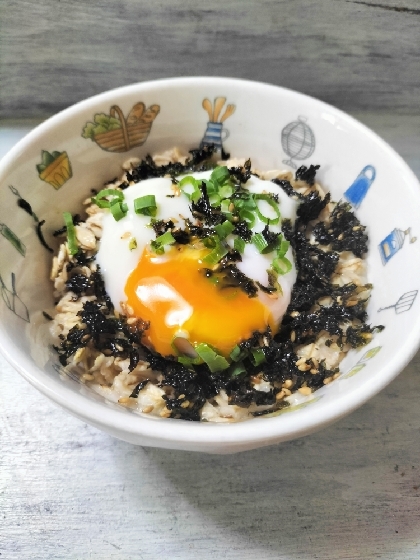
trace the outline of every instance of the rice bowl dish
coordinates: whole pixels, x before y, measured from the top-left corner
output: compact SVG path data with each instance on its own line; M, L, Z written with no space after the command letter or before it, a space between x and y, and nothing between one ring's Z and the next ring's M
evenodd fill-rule
M214 77L173 79L135 84L92 97L58 114L35 129L0 161L0 293L0 351L17 371L47 397L83 421L133 444L214 453L230 453L270 445L308 434L333 422L359 407L395 378L416 352L420 338L420 316L417 312L420 270L419 215L420 198L418 181L403 160L375 133L334 107L288 89L252 82ZM195 365L188 331L178 334L172 357L160 363L141 323L143 354L127 362L131 345L112 340L132 336L127 326L138 322L128 308L124 314L119 294L112 289L98 259L104 229L99 222L91 232L85 224L99 218L85 212L100 193L107 188L119 191L117 183L151 153L154 159L178 145L180 157L190 157L190 149L212 145L217 149L212 166L226 167L228 156L251 159L251 167L269 186L266 190L282 197L283 187L271 182L272 178L295 185L297 169L316 167L315 186L322 200L330 192L331 200L326 207L341 232L356 219L350 228L368 235L363 256L347 250L346 273L349 283L361 282L352 295L342 285L331 300L319 300L324 310L318 320L307 309L297 315L291 305L311 303L322 295L313 290L311 260L324 259L325 273L333 263L328 253L346 253L336 228L309 223L301 228L307 241L319 237L314 251L287 226L287 218L294 219L280 199L282 237L291 244L285 257L297 271L304 270L305 278L296 277L292 291L300 292L299 303L293 295L278 332L265 340L247 340L251 355L224 351L213 344L199 348L204 363ZM329 360L327 371L340 374L316 374L319 362L308 362L315 344L308 327L316 320L319 326L336 307L345 307L347 315L365 312L368 331L383 324L382 332L364 332L363 345L341 353L362 337L360 328L345 341L339 329L350 323L336 322L339 365ZM88 322L95 317L101 283L113 309L100 305L106 322L122 328L109 336L107 353L100 331L74 332L75 353L66 342L65 322L50 336L56 322L56 305L65 294L67 281L78 293L67 302L78 326L87 325L78 314L79 298L91 298ZM272 245L272 254L264 254L263 242L258 235L259 255L269 257L268 267L252 266L244 273L258 289L273 289L266 271L283 263L281 243ZM68 223L74 234L82 230L100 275L91 270L94 262L78 263L58 246L68 243L68 232L53 236ZM114 209L104 209L104 223L113 220L117 228L126 221L107 214L124 214L124 204L140 223L146 216L136 213L127 187L107 200ZM238 377L226 383L227 369L199 377L210 382L201 398L189 383L195 372L233 363L236 356ZM167 233L177 238L177 227L155 232L152 226L146 246L153 242L166 260L179 244L162 244L158 238ZM273 360L257 362L288 340L293 349L292 365ZM199 240L224 251L231 240L225 225L210 242ZM118 241L138 265L137 234ZM267 200L257 200L263 217L274 220L277 214ZM114 363L117 357L128 365L105 378L107 361ZM99 349L77 347L77 335L84 341L99 336ZM56 273L57 288L50 282L52 256L63 260ZM170 376L159 377L170 361L183 376ZM170 400L141 402L148 392L153 390ZM331 357L337 348L327 339L323 349ZM221 279L221 271L208 277L207 287ZM88 372L97 357L103 371ZM144 279L133 277L134 296ZM204 406L213 413L207 422L201 417ZM64 261L72 269L59 281ZM154 161L157 167L168 164L171 157ZM181 218L177 226L185 237L186 224ZM250 276L257 270L266 276L255 281ZM258 246L245 240L246 252ZM123 273L123 297L129 278ZM197 171L187 169L177 181ZM330 251L332 233L338 246ZM214 380L224 384L215 393ZM240 168L247 159L231 163ZM235 259L237 271L245 263ZM87 363L73 363L80 355ZM269 232L275 234L275 224L269 224ZM277 273L281 285L287 276ZM297 200L296 210L307 205ZM78 249L84 244L75 235ZM269 169L277 172L263 179ZM146 362L153 367L139 371ZM156 377L143 373L151 368ZM144 191L133 198L149 196ZM143 179L138 176L130 188ZM334 328L329 317L327 328Z
M66 224L67 239L53 261L54 297L59 298L51 328L60 361L104 397L140 413L161 417L212 422L238 422L257 416L274 416L288 406L292 393L306 396L340 376L339 364L350 349L368 344L377 329L367 325L365 308L372 288L367 282L363 257L367 246L367 234L347 205L334 203L315 180L317 167L300 167L294 176L289 172L251 170L251 160L226 160L216 164L210 148L181 155L177 148L143 161L127 160L121 179L108 182L100 192L86 200L87 219Z

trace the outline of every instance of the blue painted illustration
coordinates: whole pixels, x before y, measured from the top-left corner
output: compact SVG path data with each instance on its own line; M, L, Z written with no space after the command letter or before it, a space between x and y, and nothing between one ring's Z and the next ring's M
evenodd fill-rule
M314 152L316 143L315 140L315 136L312 130L306 122L308 120L303 116L299 116L297 121L294 121L286 125L281 132L281 141L284 152L291 158L283 161L283 163L290 166L294 169L297 169L297 164L292 160L304 160L310 157Z
M229 135L229 131L224 127L223 123L235 112L236 106L233 104L228 104L222 116L220 116L226 101L226 97L216 97L213 105L209 99L205 98L202 103L202 107L207 111L209 120L208 119L206 131L200 144L201 149L205 146L214 145L216 151L224 152L223 147L223 141L227 139Z
M378 312L394 308L396 314L400 314L409 311L413 305L418 293L418 290L413 290L402 294L395 304L379 309Z
M11 289L7 288L0 274L0 289L3 301L4 301L8 309L12 311L15 315L27 322L30 322L28 309L17 294L15 284L15 275L12 271L11 276Z
M356 209L360 206L376 176L376 172L375 167L371 165L368 165L363 168L350 187L344 192L344 196Z
M24 257L26 252L26 248L23 243L11 229L4 223L0 223L0 234L11 243L16 250Z
M390 234L387 235L379 245L379 250L383 265L384 265L403 247L406 235L407 237L408 235L410 243L414 243L418 238L411 236L411 227L406 230L402 230L396 227Z

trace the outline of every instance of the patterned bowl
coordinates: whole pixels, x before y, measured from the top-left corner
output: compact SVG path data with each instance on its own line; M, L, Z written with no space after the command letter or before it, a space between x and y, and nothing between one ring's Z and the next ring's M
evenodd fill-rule
M217 453L230 453L272 444L305 435L340 418L362 404L398 375L417 350L420 338L420 316L417 299L420 273L420 243L416 243L420 221L420 190L416 178L399 156L374 133L344 113L319 101L292 91L260 83L221 78L180 78L138 84L117 89L86 100L56 115L31 132L0 162L0 290L0 350L15 368L41 392L79 418L117 437L136 444ZM369 280L374 286L368 309L370 323L387 327L364 348L350 352L341 365L342 374L335 381L271 418L256 418L248 422L221 425L144 417L105 400L67 373L61 366L45 335L43 311L53 304L50 278L51 254L46 246L54 244L51 232L62 226L62 211L76 212L90 189L99 187L119 174L122 163L130 157L140 157L176 146L189 149L212 142L218 149L236 156L251 156L254 167L262 169L295 169L301 165L320 164L319 181L331 191L334 200L345 199L351 203L362 223L368 226L370 242L367 260Z

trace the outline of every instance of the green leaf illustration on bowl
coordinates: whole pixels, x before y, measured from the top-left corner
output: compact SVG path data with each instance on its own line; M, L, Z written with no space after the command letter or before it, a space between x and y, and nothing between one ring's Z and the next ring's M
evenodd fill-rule
M41 163L36 166L40 179L52 185L57 190L72 177L72 170L69 158L66 152L52 151L51 153L45 150L42 150L41 155Z

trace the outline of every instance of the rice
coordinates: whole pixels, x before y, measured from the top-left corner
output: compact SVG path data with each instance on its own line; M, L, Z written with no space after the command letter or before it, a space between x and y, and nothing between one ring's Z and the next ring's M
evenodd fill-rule
M339 374L339 364L350 349L369 342L375 329L365 323L365 308L372 287L367 283L364 254L367 238L364 230L348 207L331 202L320 185L313 180L316 168L300 168L294 178L291 172L253 170L260 178L277 182L291 196L300 198L309 219L301 228L303 232L297 232L289 225L289 235L295 248L298 278L279 336L273 337L268 333L254 333L253 339L242 343L249 348L263 348L268 364L253 367L237 379L228 379L221 375L212 375L204 368L197 372L153 354L138 341L147 326L127 306L123 307L124 315L118 315L110 302L94 257L99 248L104 210L91 202L91 198L85 199L86 218L74 226L80 253L71 256L67 240L61 244L52 264L51 279L54 284L54 296L58 301L50 328L61 362L78 375L79 379L110 401L116 402L137 412L157 417L218 422L238 422L262 415L276 415L287 405L295 393L307 398L317 389L332 382ZM166 169L173 164L188 166L199 151L192 152L193 158L174 149L147 160L149 165ZM324 282L328 289L319 288L319 298L305 290L305 279L310 277L312 265L331 271ZM135 183L133 175L141 161L132 158L123 164L122 178L107 184L107 188L124 188ZM90 325L99 320L106 323L112 333L104 346ZM236 159L220 162L230 168L244 169L245 161ZM332 232L345 219L346 232L333 236ZM317 203L319 207L315 218L310 214ZM201 152L196 168L203 164L203 156ZM342 317L336 316L341 309Z

